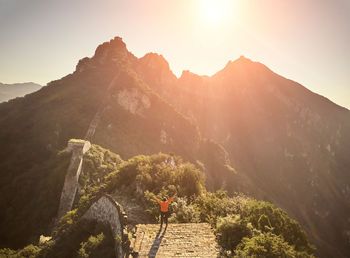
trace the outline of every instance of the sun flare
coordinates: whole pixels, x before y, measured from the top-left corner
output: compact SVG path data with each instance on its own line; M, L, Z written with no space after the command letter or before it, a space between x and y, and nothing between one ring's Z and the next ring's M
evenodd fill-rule
M203 15L206 20L210 22L218 22L224 19L228 16L229 11L231 2L230 0L201 0L202 10Z

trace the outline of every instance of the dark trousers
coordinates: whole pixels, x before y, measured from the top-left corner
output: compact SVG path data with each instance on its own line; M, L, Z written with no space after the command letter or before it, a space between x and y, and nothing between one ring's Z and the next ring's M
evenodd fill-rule
M161 225L163 225L164 220L167 226L168 224L168 212L161 212Z

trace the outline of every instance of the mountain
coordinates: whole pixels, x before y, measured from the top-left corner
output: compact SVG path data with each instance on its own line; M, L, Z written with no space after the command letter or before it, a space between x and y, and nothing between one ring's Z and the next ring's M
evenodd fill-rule
M245 177L248 184L244 190L259 198L270 201L285 209L302 223L325 255L349 256L349 246L350 178L349 174L350 162L348 155L350 151L350 111L337 105L325 98L310 91L301 85L276 74L261 63L254 62L242 56L234 62L229 62L223 69L212 76L199 76L188 71L184 71L179 79L175 79L171 71L166 68L164 57L153 54L141 59L138 70L146 81L179 112L191 118L204 136L213 139L225 148L236 170Z
M6 84L0 83L0 102L8 101L9 100L17 97L21 97L25 96L25 95L36 91L40 89L42 86L38 84L30 82L26 83L24 83Z
M200 165L207 175L208 188L217 188L225 181L233 180L236 176L231 166L225 150L218 144L202 137L196 125L174 109L145 83L131 67L138 59L127 51L125 43L119 38L98 46L93 57L80 60L74 72L61 79L50 83L37 92L0 104L0 161L0 196L0 206L6 208L0 210L0 239L1 247L18 248L32 240L32 231L48 231L49 217L56 212L50 209L45 216L47 219L42 228L33 228L29 230L29 225L35 225L39 219L38 212L29 213L37 207L43 207L36 201L42 199L42 194L51 190L39 191L46 183L52 187L52 180L48 183L45 178L54 178L58 181L54 188L62 186L62 173L53 169L61 163L55 161L49 162L57 153L67 145L67 141L72 138L85 138L118 154L124 159L140 154L151 154L160 152L180 154L185 160ZM9 232L10 227L16 229ZM61 167L66 163L62 162Z
M0 192L2 209L0 213L0 247L20 248L32 240L34 227L30 232L26 232L27 225L34 224L40 219L22 207L38 207L37 201L44 191L32 190L43 188L47 184L56 188L62 187L64 161L52 160L71 138L87 139L116 153L124 160L139 154L174 153L202 168L207 178L206 182L208 190L227 189L230 193L241 192L272 203L284 209L303 226L323 256L348 256L349 210L349 177L347 173L350 166L347 156L350 150L350 115L349 111L310 91L297 83L279 76L263 65L242 57L233 62L229 62L224 69L212 76L199 76L185 70L180 78L176 78L163 56L151 52L140 59L128 51L124 42L118 37L97 47L93 57L80 60L74 72L59 80L53 81L39 91L0 105L0 161ZM51 206L45 225L35 234L47 232L55 208ZM45 178L51 178L50 183L45 182ZM17 229L8 233L10 227Z

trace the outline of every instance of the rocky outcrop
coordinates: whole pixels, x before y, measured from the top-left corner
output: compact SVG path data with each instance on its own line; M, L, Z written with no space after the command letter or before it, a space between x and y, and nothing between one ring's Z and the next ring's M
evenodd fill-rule
M135 88L131 88L133 89L124 89L120 91L119 92L117 98L118 104L128 111L133 115L137 114L138 115L143 116L144 110L150 108L151 104L149 97L141 92L137 89Z

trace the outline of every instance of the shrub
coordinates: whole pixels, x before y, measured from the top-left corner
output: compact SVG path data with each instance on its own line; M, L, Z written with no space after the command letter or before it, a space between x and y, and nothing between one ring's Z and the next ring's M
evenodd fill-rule
M282 209L274 207L272 204L266 202L258 201L252 199L248 202L247 209L243 212L246 217L253 225L255 227L263 232L271 232L277 235L281 235L285 241L291 245L295 246L295 250L300 251L312 252L314 248L308 241L306 234L298 222L288 217L288 215Z
M119 168L119 173L111 173L106 179L107 188L110 193L112 191L117 187L127 186L130 193L134 194L137 185L141 186L143 191L148 191L157 194L166 189L168 189L171 195L175 194L182 197L186 196L199 195L204 191L204 181L202 173L193 165L189 163L177 163L176 167L168 164L169 155L160 153L155 155L149 156L140 155L132 158L122 164ZM179 158L175 157L179 162Z
M246 201L247 198L238 195L231 198L228 196L226 191L221 191L221 190L214 193L207 192L199 196L195 200L195 204L197 208L200 212L200 220L203 222L207 222L211 224L215 228L218 217L224 217L228 215L239 214L245 209Z
M270 233L263 233L258 235L251 238L243 238L242 242L238 245L235 251L235 257L263 257L272 258L277 257L275 258L284 257L293 257L307 255L303 257L313 257L304 253L297 253L292 246L285 242L283 238L274 234L269 232Z
M171 207L173 211L170 218L169 219L170 222L185 223L196 223L200 222L199 213L199 212L194 205L187 202L187 198L177 198L175 202L174 200Z
M180 169L179 174L176 181L179 186L179 196L187 196L198 195L202 192L203 188L203 178L199 170L195 168L192 164L188 163L187 163L180 167Z
M248 223L240 218L240 215L230 216L219 218L217 222L216 232L217 236L218 242L223 248L232 252L234 251L236 247L241 241L245 237L250 237L252 234L252 227L250 223Z
M22 249L18 250L12 250L7 248L5 249L1 249L0 252L0 257L17 258L32 258L37 257L40 251L40 248L31 244L27 246Z
M81 247L78 252L78 257L85 258L91 257L92 256L94 251L101 245L105 237L103 233L101 233L96 236L90 236L86 242L82 242L81 245Z

